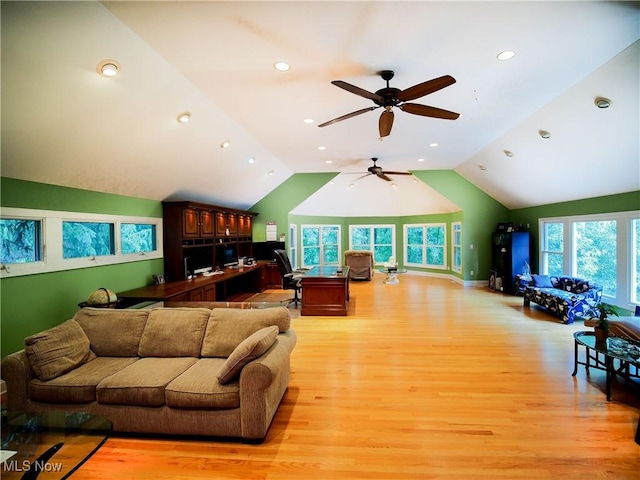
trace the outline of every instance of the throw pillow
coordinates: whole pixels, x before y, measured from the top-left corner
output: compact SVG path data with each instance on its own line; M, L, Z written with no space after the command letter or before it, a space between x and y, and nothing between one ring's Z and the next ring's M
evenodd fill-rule
M40 380L45 381L53 379L95 358L95 354L90 349L89 339L79 324L74 320L69 320L57 326L25 338L25 350L33 371Z
M550 277L547 275L540 275L534 274L532 276L534 284L535 287L542 288L553 288Z
M216 376L221 384L226 384L239 374L243 367L250 362L263 354L272 346L275 341L279 331L278 326L271 326L260 329L248 337L239 344L227 359L220 369Z

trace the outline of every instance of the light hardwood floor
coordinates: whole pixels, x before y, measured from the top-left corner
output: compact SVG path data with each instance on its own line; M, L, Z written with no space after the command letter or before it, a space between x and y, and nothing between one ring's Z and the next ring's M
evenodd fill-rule
M633 440L640 410L640 398L620 382L614 385L612 402L605 401L603 372L592 371L589 377L581 366L577 377L570 376L573 369L573 332L585 329L581 322L565 326L535 306L524 308L521 297L506 296L483 288L465 288L451 281L402 274L399 285L384 285L379 273L372 282L352 283L349 317L301 317L292 321L299 340L293 353L290 385L263 445L203 439L113 437L72 477L76 480L173 479L420 479L640 479L640 447Z

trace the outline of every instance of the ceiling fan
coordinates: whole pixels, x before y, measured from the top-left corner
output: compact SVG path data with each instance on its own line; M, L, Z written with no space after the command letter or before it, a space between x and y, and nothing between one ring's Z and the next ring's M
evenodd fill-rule
M386 181L392 181L387 175L413 175L409 172L385 171L379 165L378 167L376 163L378 159L376 158L370 158L373 162L373 166L371 166L366 170L369 172L358 178L363 178L367 176L374 175Z
M373 101L378 106L373 106L352 112L318 125L321 128L381 107L385 107L379 119L379 132L382 139L390 134L394 118L392 107L397 107L408 113L429 117L454 120L460 117L458 113L434 107L413 103L405 102L428 95L451 85L457 81L452 76L446 75L418 84L404 90L390 87L389 82L394 76L394 72L390 70L384 70L379 73L382 79L386 81L387 86L373 93L340 80L336 80L331 83L345 90Z

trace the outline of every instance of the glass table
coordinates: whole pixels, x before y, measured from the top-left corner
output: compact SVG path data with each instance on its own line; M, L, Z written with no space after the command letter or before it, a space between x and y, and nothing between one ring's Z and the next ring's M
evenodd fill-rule
M606 371L606 397L609 402L611 395L611 381L616 375L620 375L628 381L631 377L640 378L640 346L626 340L615 337L609 337L606 342L600 343L596 341L595 333L591 331L574 333L574 369L572 376L577 374L578 365L584 365L586 370L594 368ZM579 361L579 346L585 347L585 361Z
M112 430L112 424L108 419L87 413L54 411L35 413L9 413L2 418L2 456L1 475L2 479L15 479L32 480L37 478L42 480L53 479L66 479L82 465L106 440Z
M384 283L388 285L395 285L399 283L398 274L407 273L407 270L403 268L391 267L382 267L378 270L381 273L387 274L385 278Z

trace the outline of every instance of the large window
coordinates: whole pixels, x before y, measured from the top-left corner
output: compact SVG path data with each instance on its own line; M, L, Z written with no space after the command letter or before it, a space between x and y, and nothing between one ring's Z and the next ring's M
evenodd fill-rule
M390 257L395 257L395 225L380 225L376 226L366 225L351 225L349 228L349 237L350 249L355 250L364 250L373 252L374 264L382 264L388 261Z
M426 224L424 225L405 225L405 265L416 266L431 268L446 268L446 224Z
M25 209L8 207L2 209L2 217L0 221L0 232L2 243L1 260L2 264L1 277L8 277L106 265L157 258L162 258L162 218L132 217L112 215Z
M340 264L341 253L340 250L340 226L336 225L302 225L301 229L302 239L302 267L309 267L319 265L336 265Z
M640 267L639 262L640 226L640 211L607 214L544 219L540 219L540 273L552 275L571 275L591 280L603 286L603 295L607 301L632 310L640 301Z

